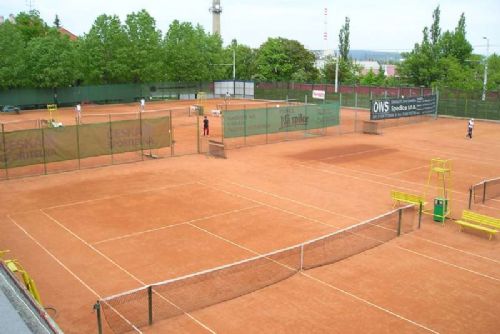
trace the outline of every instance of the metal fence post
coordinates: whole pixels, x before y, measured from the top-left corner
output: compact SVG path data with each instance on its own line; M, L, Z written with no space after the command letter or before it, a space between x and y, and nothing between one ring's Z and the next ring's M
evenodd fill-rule
M422 216L423 206L422 202L419 202L419 210L418 225L418 229L422 228L421 227L421 222Z
M143 134L142 117L142 111L143 110L139 111L139 117L140 135L140 140L141 156L141 160L144 160L144 151L143 138ZM151 141L149 144L150 152L151 154Z
M96 312L97 316L97 318L98 334L102 334L102 326L101 309L100 303L101 302L97 301L93 308Z
M483 192L482 201L483 205L485 203L486 195L486 187L487 183L485 181L483 184Z
M469 196L468 207L469 211L471 209L472 199L472 191L473 193L472 185L469 189Z
M44 169L44 173L46 176L47 172L47 167L46 156L44 132L44 128L42 127L41 129L42 145L43 159Z
M397 236L400 236L401 234L402 215L402 209L399 209L398 212L398 223Z
M248 145L247 144L247 138L246 140L247 134L247 122L246 124L247 119L245 118L247 118L246 111L246 105L244 105L243 113L244 123L244 146Z
M2 144L3 150L4 161L5 175L7 179L9 178L8 171L8 163L6 147L5 132L4 124L2 123L1 129L2 131L2 140L3 146Z
M201 153L200 142L200 126L199 115L196 115L197 123L197 151L199 155ZM221 129L223 129L222 124L221 125ZM223 139L223 134L222 137ZM222 117L221 118L222 120Z
M172 110L169 111L170 134L169 132L170 137L170 141L171 153L171 157L173 157L175 153L174 148L175 143L174 132L172 117Z
M148 296L148 322L150 326L153 324L153 309L152 290L152 286L148 286L147 290Z
M269 108L267 102L266 104L266 144L268 144L268 140L269 124L268 114Z
M76 131L77 148L78 166L79 171L81 168L81 158L80 149L79 132L79 123L77 123L75 127Z
M359 107L358 106L358 94L359 93L355 92L355 108Z
M113 147L113 142L112 127L112 123L111 114L108 115L109 124L109 128L110 144L111 163L112 165L114 164Z

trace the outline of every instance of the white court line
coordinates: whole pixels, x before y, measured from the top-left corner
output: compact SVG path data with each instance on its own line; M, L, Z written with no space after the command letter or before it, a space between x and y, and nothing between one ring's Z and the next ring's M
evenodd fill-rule
M108 242L119 240L144 234L159 231L165 229L176 227L184 225L190 225L192 223L209 219L219 217L236 213L260 207L260 205L255 205L249 207L228 211L221 213L211 215L182 222L176 224L168 225L152 229L145 230L116 237L106 239L92 243L93 245L97 245Z
M240 184L235 182L227 181L227 183L235 185L239 187L251 190L257 192L283 200L284 200L298 204L302 206L311 208L320 211L328 213L344 218L356 221L356 222L360 222L361 220L360 219L349 216L335 212L334 211L322 208L312 205L308 204L289 198L275 194L256 188Z
M242 198L251 202L253 202L262 205L288 214L291 215L302 218L308 221L314 222L319 224L331 227L338 229L340 229L340 227L323 222L314 218L307 217L303 215L274 206L257 200L252 199L248 197L230 192L207 184L205 184L202 182L198 182L198 184L202 185L208 188L214 189L221 192L228 194L235 197Z
M500 261L487 257L467 251L460 249L441 243L415 235L411 234L406 234L413 238L416 238L420 240L446 248L462 253L466 254L470 256L476 257L489 261L500 264Z
M137 282L141 284L145 287L147 284L131 273L117 263L109 257L103 253L86 241L84 240L75 233L66 227L57 220L45 212L40 208L40 212L48 218L55 223L61 228L66 231L96 253L121 270L128 275ZM165 297L161 295L157 295L166 301L190 318L199 325L207 330L212 333L216 333L215 332L199 320L197 319L189 313L185 311L174 303L169 300Z
M107 200L131 195L144 193L157 191L169 189L179 187L193 185L197 182L188 182L186 183L176 184L153 188L144 189L122 193L116 195L112 195L81 201L69 203L43 208L43 210L47 210L54 209L71 206L75 205L86 204L93 202ZM34 211L38 211L38 209L35 209L27 211L23 211L23 213Z
M97 299L102 299L99 293L98 293L87 284L76 274L71 270L64 264L53 254L34 237L30 234L21 226L9 215L6 217L19 229L30 239L37 245L57 263L65 270L75 279L83 286L89 291L97 297ZM134 329L139 333L143 333L126 319L116 310L110 305L108 306L130 325Z
M483 273L476 271L460 266L454 264L431 256L426 255L422 253L400 246L394 246L398 248L417 255L449 266L480 276L486 278L496 281L500 282L500 279L498 278L493 277Z
M430 332L438 334L440 333L421 324L411 320L398 314L371 302L365 299L355 295L354 294L328 283L308 274L301 270L300 274L313 280L319 283L335 290L355 299L384 312L396 317L400 319L408 322L416 326L426 330Z
M397 175L413 171L418 170L423 168L427 168L430 166L428 165L424 165L426 166L422 166L411 168L404 170L396 172L391 173L387 173L386 175L393 176L393 175Z

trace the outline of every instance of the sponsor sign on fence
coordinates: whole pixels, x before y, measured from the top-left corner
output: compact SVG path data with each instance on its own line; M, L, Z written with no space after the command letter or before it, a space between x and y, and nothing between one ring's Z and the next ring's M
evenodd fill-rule
M313 90L312 93L312 97L315 99L319 99L324 100L325 98L325 91L323 90Z
M370 120L376 120L389 119L421 115L436 114L436 95L430 95L428 96L411 97L409 98L393 99L373 100L371 101L370 116Z

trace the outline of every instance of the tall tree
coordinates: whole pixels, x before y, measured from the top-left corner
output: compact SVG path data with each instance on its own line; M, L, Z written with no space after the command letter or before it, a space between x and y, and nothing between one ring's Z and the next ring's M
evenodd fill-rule
M120 19L116 16L101 15L95 21L88 34L85 35L80 44L79 50L82 61L81 65L84 76L84 82L88 84L98 84L121 83L128 82L130 75L128 70L127 61L129 54L127 36L121 24Z
M203 28L199 25L195 27L190 23L175 20L171 24L164 41L167 79L171 81L184 82L190 82L209 81L222 78L225 69L216 65L221 64L223 58L222 41L218 34L210 35L205 32Z
M128 68L128 79L132 82L152 82L164 79L164 62L162 58L162 33L156 28L156 24L154 18L150 16L147 11L143 10L139 12L127 15L124 29L128 39L128 45L127 47L128 55L126 59Z
M304 46L297 41L279 37L277 38L270 38L264 43L260 47L256 52L255 62L256 74L260 79L275 81L290 81L296 72L300 73L302 78L308 81L316 79L319 72L314 66L315 58L314 54L304 48ZM294 76L297 78L297 74Z
M38 11L33 10L27 13L23 12L19 13L15 18L16 26L22 34L25 42L27 43L33 38L45 36L48 32L49 28L45 22L41 19Z
M236 78L239 80L251 80L255 70L254 67L254 62L255 54L254 50L247 46L242 44L239 44L237 40L233 39L230 45L225 49L224 58L224 63L229 64L233 63L233 50L235 51L236 69ZM228 78L232 78L232 67L226 66L225 77Z
M347 60L349 59L350 43L350 21L349 17L345 17L345 22L343 26L341 28L339 34L339 45L338 45L340 56L342 59Z
M56 14L54 22L54 26L57 28L60 28L61 27L60 20L57 14Z
M19 87L28 84L25 79L26 77L26 72L27 68L23 58L25 46L25 41L22 34L15 24L10 22L6 22L0 25L0 88L10 88Z
M77 76L77 72L74 61L76 57L76 50L67 36L62 35L55 29L45 36L34 38L28 43L25 53L26 64L30 71L29 77L32 83L35 87L46 88L51 88L62 87L72 85L75 81Z

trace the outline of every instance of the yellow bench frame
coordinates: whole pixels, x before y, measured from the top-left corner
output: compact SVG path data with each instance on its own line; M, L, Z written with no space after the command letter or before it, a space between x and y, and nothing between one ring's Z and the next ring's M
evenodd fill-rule
M492 236L500 231L500 219L484 215L471 211L467 210L463 210L461 219L454 222L460 225L460 231L462 231L463 227L466 227L487 232L489 235L489 240L491 240Z
M398 202L402 202L412 204L418 205L422 204L423 207L426 203L424 197L422 196L406 193L398 191L391 191L391 197L394 201L394 207L396 206Z

